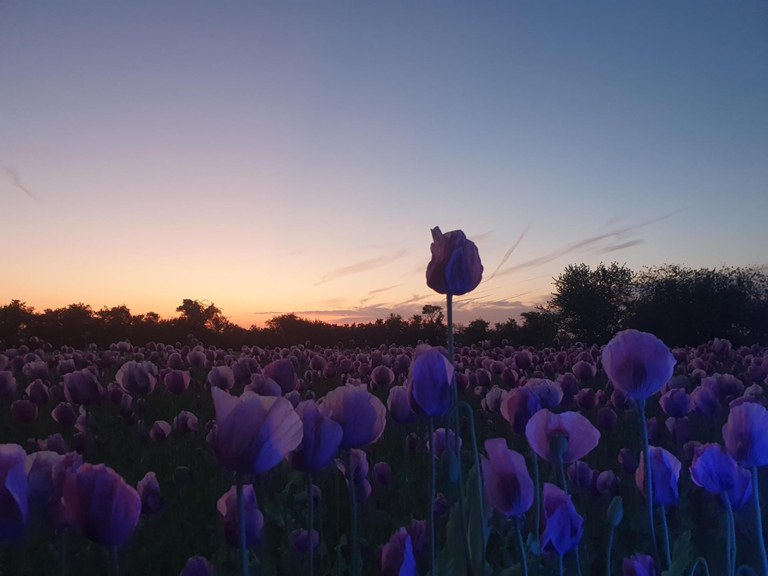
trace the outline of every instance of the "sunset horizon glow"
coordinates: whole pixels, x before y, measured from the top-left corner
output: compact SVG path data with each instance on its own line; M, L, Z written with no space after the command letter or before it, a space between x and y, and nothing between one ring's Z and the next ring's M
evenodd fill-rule
M225 7L202 2L136 0L130 3L6 3L0 6L0 237L0 306L16 298L40 311L82 302L98 309L126 305L134 315L152 311L168 319L185 298L213 303L234 323L247 328L284 313L336 323L369 322L396 313L407 319L427 304L445 307L445 299L425 286L431 228L462 229L478 246L486 272L478 290L456 300L456 322L502 322L547 301L555 279L570 264L620 263L635 271L671 263L695 269L767 265L768 165L764 158L768 145L768 4L762 2L619 5L599 2L542 4L523 2L488 5L391 3L379 5L232 3Z

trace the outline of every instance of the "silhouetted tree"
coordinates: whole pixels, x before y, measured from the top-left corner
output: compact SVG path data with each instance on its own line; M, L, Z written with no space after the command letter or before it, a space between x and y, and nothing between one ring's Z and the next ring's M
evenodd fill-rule
M625 266L612 263L609 267L601 263L593 270L586 264L570 265L555 280L555 290L546 308L554 313L558 324L564 335L586 343L605 343L618 331L623 328L633 297L633 272Z

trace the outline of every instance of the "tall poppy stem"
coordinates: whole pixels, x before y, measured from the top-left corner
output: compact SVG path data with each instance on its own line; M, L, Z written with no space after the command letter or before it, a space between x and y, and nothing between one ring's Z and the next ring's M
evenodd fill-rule
M611 554L613 545L615 528L612 524L609 533L609 538L607 547L606 558L606 573L605 571L606 576L611 576Z
M242 479L239 473L236 477L236 491L238 508L239 540L241 571L242 576L249 576L248 559L246 539L245 509L244 505Z
M520 549L521 557L521 561L523 572L523 576L528 576L528 568L525 548L523 539L522 535L521 520L520 515L514 518L515 529L518 543Z
M461 431L457 380L455 370L455 349L453 325L452 294L448 293L446 297L447 339L449 361L454 370L451 385L452 400L449 421L453 421L455 442L454 447L458 463L458 475L457 479L458 487L458 511L465 557L465 564L468 573L471 573L470 549L464 514L464 495L463 468L460 445Z
M639 399L638 404L640 415L643 443L645 470L645 477L644 484L647 503L649 527L653 557L658 563L658 550L654 524L653 501L653 479L650 453L649 448L648 434L645 405L645 399Z
M669 536L666 514L666 506L660 506L660 512L662 525L662 529L664 540L664 548L666 567L670 568L672 563Z
M472 408L465 402L461 402L460 405L466 410L470 428L470 434L473 452L474 465L477 472L477 482L476 487L479 505L481 506L481 517L484 510L482 471L480 464L474 420Z
M762 521L758 485L758 471L756 466L752 466L752 477L753 497L755 509L756 521L756 528L763 568L763 576L768 576L768 557L766 553L765 541L764 539Z
M429 517L430 539L430 575L436 576L435 558L436 556L435 530L435 508L436 486L436 473L435 452L434 429L433 416L428 417L429 427L430 451L431 473L430 492Z
M728 569L728 576L734 576L735 572L736 562L735 522L732 507L727 492L723 492L721 495L723 504L726 510L727 528L727 537L726 541Z
M534 532L538 553L540 553L539 545L540 541L540 533L539 535L541 520L541 492L540 481L539 462L538 455L533 451L534 476L535 488L535 505L536 507Z
M314 506L312 476L311 472L307 472L307 498L308 514L307 523L308 545L307 557L308 561L308 575L313 576L313 543L312 538L314 519Z
M348 482L350 502L351 524L351 572L352 576L360 576L359 550L358 543L357 499L356 494L352 467L351 450L347 450L347 456Z

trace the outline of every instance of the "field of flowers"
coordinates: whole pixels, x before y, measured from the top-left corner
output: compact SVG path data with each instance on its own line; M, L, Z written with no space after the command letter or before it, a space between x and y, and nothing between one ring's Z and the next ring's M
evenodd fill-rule
M726 339L672 351L652 335L628 329L603 346L576 344L564 348L454 347L449 333L446 347L319 348L308 343L286 348L219 349L201 344L115 343L108 349L55 349L40 340L0 351L0 573L20 575L161 574L475 575L556 574L767 574L760 494L768 459L768 412L765 403L768 351L760 346L733 348ZM427 284L447 297L450 329L451 298L476 288L482 271L476 249L459 231L442 234L436 229Z

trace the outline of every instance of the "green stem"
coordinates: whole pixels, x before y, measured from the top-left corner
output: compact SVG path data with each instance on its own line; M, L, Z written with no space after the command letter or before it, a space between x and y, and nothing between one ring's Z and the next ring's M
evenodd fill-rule
M311 472L307 472L307 487L308 511L307 515L308 547L308 575L313 576L313 548L312 535L314 520L313 516L314 514L314 506L313 491L312 476Z
M358 542L358 530L357 507L351 455L351 450L347 451L348 482L350 502L351 524L351 572L352 576L361 576L360 568Z
M482 469L480 465L479 454L477 443L473 412L471 407L465 402L461 402L460 405L466 410L470 428L470 434L472 446L474 465L477 475L477 482L476 487L477 491L478 501L480 508L481 517L483 517L484 513L483 485L482 476ZM455 442L458 444L458 437Z
M611 576L611 554L613 545L615 526L611 525L606 555L606 576Z
M435 508L436 486L436 471L435 454L434 427L433 416L428 417L429 429L430 452L431 470L429 515L430 541L430 575L436 576L436 571L435 560L436 554L435 531Z
M736 565L736 553L735 530L735 525L732 507L727 492L722 492L721 496L726 512L727 536L726 541L728 572L728 576L734 576Z
M562 554L558 554L558 572L559 576L563 576L563 556Z
M710 576L710 572L709 570L707 561L702 557L698 557L694 563L690 572L688 576L694 576L697 568L701 565L706 576Z
M236 477L236 489L238 510L239 532L239 546L241 569L241 574L244 576L249 576L248 559L247 555L246 536L245 509L244 504L242 479L239 473Z
M662 526L662 530L664 541L664 548L666 567L670 568L672 564L671 555L669 536L666 514L666 506L662 505L660 508L661 520Z
M541 552L539 548L540 538L541 512L541 496L540 481L539 460L537 454L533 452L534 475L535 489L535 506L536 506L534 534L538 552Z
M766 551L765 542L763 532L762 520L760 503L758 485L758 471L756 466L752 466L752 479L753 497L755 509L756 521L756 528L758 541L762 562L763 576L768 576L768 558Z
M658 563L658 550L654 524L653 503L653 481L651 461L651 457L649 449L648 434L645 405L645 399L639 399L638 402L641 422L645 467L645 492L647 504L649 527L653 556L656 563Z
M514 518L515 529L518 543L520 550L521 556L521 560L523 572L523 576L528 576L528 568L525 548L523 539L522 535L521 522L520 516Z

